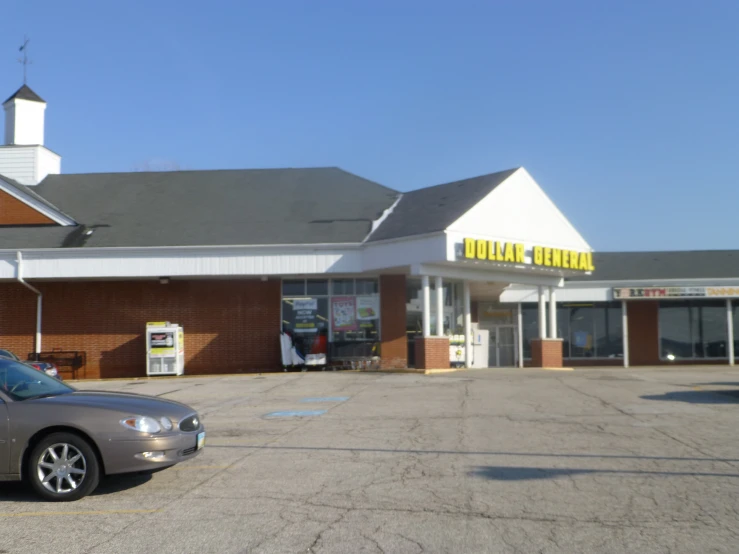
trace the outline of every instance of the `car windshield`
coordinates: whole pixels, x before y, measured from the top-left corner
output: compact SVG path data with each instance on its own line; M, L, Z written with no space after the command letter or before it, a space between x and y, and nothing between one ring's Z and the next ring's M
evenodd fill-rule
M8 359L0 359L0 389L12 399L18 401L70 393L76 390L54 378L48 376L44 373L24 364Z
M11 352L7 350L1 349L0 350L0 357L5 358L13 359L14 360L18 360L17 356L16 356Z

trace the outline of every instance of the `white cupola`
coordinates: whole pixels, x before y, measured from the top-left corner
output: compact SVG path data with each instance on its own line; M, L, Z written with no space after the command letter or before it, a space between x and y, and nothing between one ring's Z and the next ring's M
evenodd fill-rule
M5 111L5 145L44 145L44 114L47 103L25 84L2 104Z
M59 174L61 169L61 157L44 146L44 135L46 102L25 84L3 103L5 114L4 146L0 146L0 176L9 177L24 185L37 185L49 174Z

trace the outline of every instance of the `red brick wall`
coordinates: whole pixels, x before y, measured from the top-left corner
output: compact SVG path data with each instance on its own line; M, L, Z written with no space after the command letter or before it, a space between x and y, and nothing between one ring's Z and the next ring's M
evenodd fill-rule
M415 367L418 369L445 369L450 367L449 344L449 339L444 337L429 337L425 338L417 338L415 342L415 356L416 360Z
M653 365L660 364L659 351L658 310L660 304L656 301L635 301L628 303L627 312L629 340L629 359L630 365Z
M0 225L32 225L47 224L56 225L55 222L24 203L11 196L3 191L0 191Z
M277 370L280 366L279 332L280 328L280 281L234 280L174 280L164 286L155 281L48 283L34 283L44 294L42 350L49 351L53 349L85 351L87 356L86 370L78 376L88 378L145 376L145 325L147 321L168 321L183 325L185 337L186 374L209 374ZM16 283L0 284L0 347L7 347L23 358L33 350L36 296Z
M386 369L407 368L408 346L406 335L406 279L404 275L382 275L380 279L381 329L381 368Z
M531 367L550 368L559 368L563 367L563 341L560 339L533 339L531 342L532 360Z

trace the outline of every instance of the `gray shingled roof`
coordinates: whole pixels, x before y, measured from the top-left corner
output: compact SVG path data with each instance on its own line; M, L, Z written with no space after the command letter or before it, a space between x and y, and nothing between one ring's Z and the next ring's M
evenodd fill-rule
M24 84L13 94L3 102L3 105L9 101L16 98L26 100L38 102L45 103L45 101L29 87Z
M404 194L392 212L370 237L368 242L392 239L443 231L453 223L517 170L517 168L413 191Z
M567 279L567 281L605 281L679 279L724 278L739 278L739 250L710 250L708 251L673 251L651 252L595 252L593 261L596 268L592 275L581 275Z
M372 224L397 198L398 192L337 168L233 170L50 175L33 191L84 226L62 232L56 229L39 229L26 241L27 230L0 229L0 248L76 247L179 246L279 244L358 243L368 235ZM90 228L95 229L89 237L82 231Z

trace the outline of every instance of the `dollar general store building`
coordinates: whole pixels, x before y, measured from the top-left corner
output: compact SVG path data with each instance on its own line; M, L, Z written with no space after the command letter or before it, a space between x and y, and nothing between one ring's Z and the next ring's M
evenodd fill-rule
M731 252L595 253L523 167L402 193L337 168L62 174L59 155L44 146L44 101L25 85L5 102L5 142L0 151L0 346L21 355L56 352L84 354L77 377L124 377L145 375L145 323L170 320L185 327L185 374L281 370L280 332L287 331L309 351L323 339L328 360L375 360L383 368L445 368L451 364L496 366L643 365L690 363L733 364L736 341L733 330L739 323L739 253Z

